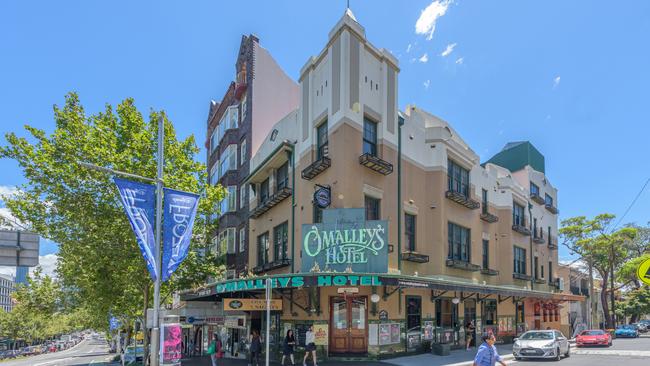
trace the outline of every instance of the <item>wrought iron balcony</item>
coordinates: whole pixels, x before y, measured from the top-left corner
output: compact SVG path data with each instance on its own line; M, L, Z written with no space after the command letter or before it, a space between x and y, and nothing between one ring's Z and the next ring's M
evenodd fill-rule
M544 205L545 203L545 202L544 198L539 195L539 193L531 193L530 196L531 200L532 200L541 205Z
M541 235L534 235L533 238L533 242L537 244L544 244L546 243L546 239Z
M580 288L575 286L571 286L570 288L570 292L575 295L580 295L581 293Z
M315 161L303 170L301 173L302 178L308 180L312 179L327 169L331 166L331 159L326 156L322 156L321 158Z
M521 222L523 223L518 224L516 223L512 225L512 230L526 236L530 236L532 234L531 233L530 229L525 226L525 223Z
M558 249L557 240L556 238L550 237L548 239L548 248L552 250L557 249Z
M275 261L256 266L252 270L252 272L257 274L262 273L281 268L286 267L291 265L291 259L285 258L283 259L279 259Z
M521 280L525 280L530 281L532 278L532 276L524 274L518 273L513 273L513 278Z
M581 288L580 293L582 295L588 297L589 295L589 289L587 288Z
M484 209L482 213L480 215L480 219L488 223L494 223L498 222L499 219L498 216L494 215L490 213L486 210Z
M491 276L495 276L499 274L499 271L494 269L484 268L482 268L481 271L482 274Z
M292 189L288 187L284 187L275 193L265 201L261 203L250 213L250 217L254 219L257 218L268 211L273 207L288 197L292 195Z
M475 272L480 270L482 268L478 265L472 264L472 263L456 259L447 259L446 262L446 266L458 269Z
M461 193L451 190L445 192L445 197L457 203L470 209L477 209L480 207L480 203Z
M533 281L537 284L545 284L546 282L545 280L540 278L537 278Z
M429 256L427 255L421 254L414 251L404 251L401 256L402 260L414 262L419 263L425 263L429 262Z
M560 211L556 207L551 204L545 204L545 208L550 212L553 214L558 214L559 212Z
M359 157L359 163L364 166L377 172L384 175L390 175L393 171L393 165L390 163L374 155L367 153L365 153Z

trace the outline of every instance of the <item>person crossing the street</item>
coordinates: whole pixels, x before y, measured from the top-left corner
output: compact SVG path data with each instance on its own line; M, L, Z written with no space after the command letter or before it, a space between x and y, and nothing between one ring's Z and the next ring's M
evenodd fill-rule
M483 342L479 348L476 355L474 359L473 366L495 366L498 361L502 366L506 366L506 364L498 353L496 347L494 346L496 339L493 333L489 332L483 334L482 338Z

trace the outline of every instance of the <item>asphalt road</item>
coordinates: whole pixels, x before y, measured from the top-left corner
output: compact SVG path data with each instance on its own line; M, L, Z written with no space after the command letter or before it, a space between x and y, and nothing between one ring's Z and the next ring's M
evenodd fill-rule
M44 354L16 360L12 360L0 362L0 366L75 366L98 365L104 364L113 358L113 355L108 353L109 348L106 342L102 340L84 340L74 347L67 350L54 353Z

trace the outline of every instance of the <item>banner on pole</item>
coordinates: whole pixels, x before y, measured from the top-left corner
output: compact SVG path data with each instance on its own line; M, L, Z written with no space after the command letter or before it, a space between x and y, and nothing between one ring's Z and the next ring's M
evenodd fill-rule
M164 188L163 241L162 270L162 281L166 281L178 267L188 254L192 233L194 223L198 206L199 196L195 194Z
M136 236L137 242L141 251L152 279L155 281L157 277L156 265L156 261L158 250L156 246L154 232L155 202L156 190L155 186L118 178L114 178L114 182L118 188L120 194L120 198L132 228Z

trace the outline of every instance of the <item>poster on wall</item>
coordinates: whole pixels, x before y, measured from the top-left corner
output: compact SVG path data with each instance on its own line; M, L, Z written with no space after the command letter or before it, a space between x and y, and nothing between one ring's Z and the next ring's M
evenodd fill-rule
M379 327L379 343L380 345L384 345L391 344L390 324L380 324Z
M400 343L400 339L401 333L400 324L396 323L392 324L391 325L391 343L393 344Z
M329 324L314 324L313 329L314 327L315 341L315 345L327 345L328 343L328 334Z
M424 321L424 326L423 339L426 340L432 340L433 338L433 321Z
M375 346L379 344L378 341L378 324L369 324L369 338L368 342L370 346Z

